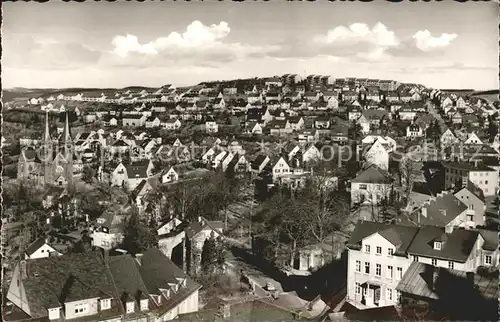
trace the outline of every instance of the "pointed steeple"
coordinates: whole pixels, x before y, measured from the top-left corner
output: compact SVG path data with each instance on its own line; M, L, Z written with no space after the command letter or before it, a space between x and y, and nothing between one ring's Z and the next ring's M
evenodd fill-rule
M72 142L72 141L69 124L68 112L66 112L65 121L65 126L63 132L61 136L61 143L65 145L66 146L71 144Z
M45 130L43 140L44 143L48 143L52 140L50 136L49 125L49 115L48 111L46 111L45 128Z

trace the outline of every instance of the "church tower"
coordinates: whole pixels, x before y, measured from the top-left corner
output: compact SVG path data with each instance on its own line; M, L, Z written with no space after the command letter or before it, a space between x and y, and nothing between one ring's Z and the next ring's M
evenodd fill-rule
M43 183L46 185L52 184L54 179L52 174L53 174L52 168L54 148L53 145L53 141L50 135L49 126L49 115L47 110L46 114L44 135L42 139L42 143L40 151L40 157L42 165L43 179Z
M63 156L66 162L63 167L63 173L61 173L67 181L68 186L71 186L73 183L73 163L74 147L70 130L68 112L66 112L65 119L65 125L62 134L60 138L60 152Z

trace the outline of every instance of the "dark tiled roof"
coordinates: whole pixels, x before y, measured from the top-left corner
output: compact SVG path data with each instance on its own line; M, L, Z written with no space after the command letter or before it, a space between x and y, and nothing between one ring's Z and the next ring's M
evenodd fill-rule
M468 294L472 295L472 286L467 281L467 273L463 271L451 270L440 267L438 271L438 278L436 282L437 292L431 287L432 283L434 267L430 265L418 262L412 262L397 287L397 290L409 294L425 298L438 299L440 294L444 291L454 292L454 294ZM489 276L482 276L478 274L474 274L474 287L484 299L491 300L496 300L498 297L498 272Z
M131 299L138 300L144 295L148 294L146 287L143 282L137 266L139 265L131 255L122 255L120 256L113 256L109 258L109 266L111 274L112 274L116 289L119 296L120 300L124 301L129 298Z
M47 308L61 307L61 303L92 298L115 298L116 296L111 276L105 266L103 258L99 252L90 252L92 253L69 254L62 256L57 256L26 261L26 267L28 275L23 283L30 308L32 318L44 317L48 315Z
M483 164L479 163L476 165L472 163L466 162L447 162L443 161L443 166L453 168L457 168L462 170L471 171L495 171L495 170Z
M25 253L29 256L30 256L41 247L46 243L46 241L44 237L40 237L32 243L27 247Z
M499 242L498 237L498 231L494 231L483 229L478 229L478 231L483 238L485 242L483 245L483 249L491 251L495 251L498 247Z
M408 250L408 253L423 256L437 258L464 263L467 259L471 252L479 234L477 231L474 231L462 229L454 229L452 233L445 233L444 228L432 226L421 226L418 232ZM444 240L445 240L440 250L434 250L434 241Z
M388 172L382 169L375 165L372 165L357 175L351 182L358 183L375 183L384 184L382 183L389 184L394 180L390 176Z
M410 245L419 228L415 227L398 225L392 225L368 221L362 221L358 222L347 244L351 248L355 248L360 249L362 240L367 237L375 233L379 233L383 237L396 246L396 253L405 253Z
M445 193L437 196L434 200L430 200L428 204L426 204L421 208L425 208L427 213L425 217L422 213L420 209L412 213L411 216L414 222L420 222L420 224L431 225L442 227L447 225L459 215L467 209L467 206L450 192Z
M146 178L147 176L147 165L143 165L142 164L138 165L128 165L124 166L126 167L127 174L129 178Z

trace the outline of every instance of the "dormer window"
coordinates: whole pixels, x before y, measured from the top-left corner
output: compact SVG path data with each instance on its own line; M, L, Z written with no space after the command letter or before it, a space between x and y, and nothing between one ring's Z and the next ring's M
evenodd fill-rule
M129 313L133 313L134 311L134 302L127 302L126 305L126 312Z
M442 246L442 244L439 240L439 242L434 242L434 249L437 250L441 250Z
M49 309L48 310L49 316L49 320L56 320L60 319L60 308L51 308Z
M110 309L111 307L111 299L101 299L100 302L100 307L101 311L104 310Z
M141 299L140 301L140 305L141 311L149 310L148 309L148 299Z

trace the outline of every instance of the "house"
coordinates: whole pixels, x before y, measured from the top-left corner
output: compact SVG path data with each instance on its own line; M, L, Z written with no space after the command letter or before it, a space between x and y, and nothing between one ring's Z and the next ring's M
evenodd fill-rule
M474 163L466 162L442 162L445 170L445 189L454 188L466 185L469 180L482 190L485 197L497 195L499 185L499 174L497 170L476 161Z
M459 142L458 138L455 136L451 129L448 128L441 136L440 141L442 147L449 146L453 145Z
M213 105L214 109L225 109L226 107L226 103L222 97L220 98L216 98L213 103Z
M163 122L162 121L162 125L165 129L170 130L177 130L181 128L181 123L179 119L169 119Z
M91 231L90 237L92 238L92 245L96 247L101 248L105 250L109 250L116 247L121 243L123 239L124 225L125 216L111 211L103 213L96 221Z
M302 117L300 116L291 116L287 118L289 119L288 120L292 129L292 131L298 131L302 129L304 125L304 121Z
M411 107L407 106L403 106L398 110L399 118L402 120L406 120L413 121L417 115L417 110Z
M381 140L377 139L366 151L364 155L367 164L373 164L380 168L384 170L388 170L389 164L389 154L386 148L382 143Z
M292 170L290 166L286 160L281 156L275 163L272 167L272 171L273 181L275 182L279 181L280 177L292 173Z
M103 117L103 122L104 126L112 126L114 127L118 125L118 119L116 117L109 115L107 115Z
M473 215L473 217L468 219L474 223L473 228L477 226L484 226L485 222L486 203L483 192L480 188L470 181L468 181L467 185L457 190L454 194L454 196L467 206L467 209L473 211L474 213L469 213L468 216Z
M161 123L160 119L156 116L151 116L147 118L146 121L145 125L147 129L148 128L159 127Z
M407 126L406 131L406 137L410 139L415 138L422 137L424 136L424 132L422 128L416 122L412 122L411 124Z
M280 120L276 119L269 122L266 127L269 129L271 135L284 135L292 133L293 129L288 120Z
M265 155L259 154L253 161L251 164L251 171L256 174L260 174L264 169L269 162L270 162L270 158L269 157Z
M139 213L142 214L143 212L146 208L148 204L145 200L145 196L151 191L153 190L153 189L151 185L148 181L147 179L143 179L134 189L131 193L130 197L131 203L135 205L137 208Z
M92 252L62 256L51 256L46 258L22 260L15 267L7 295L7 299L16 307L15 313L21 316L21 319L56 320L69 320L84 317L94 321L102 321L112 319L120 320L124 312L120 303L120 298L115 289L111 273L105 263L103 256L98 252ZM4 316L5 320L19 320L20 318L11 318Z
M175 171L174 167L169 167L168 170L161 174L161 182L162 184L175 182L179 180L179 174Z
M469 145L482 145L483 143L479 138L476 133L473 132L469 134L464 144Z
M57 251L50 245L45 237L40 237L33 242L26 248L24 256L25 260L29 259L33 259L44 258L51 256L58 256L63 255Z
M218 125L216 121L215 121L213 117L208 117L206 121L205 122L205 129L207 133L217 133L218 131Z
M231 160L227 166L227 167L226 171L236 174L243 174L248 172L251 170L251 166L250 162L248 162L246 157L244 155L236 154Z
M361 127L361 131L363 134L367 134L370 133L371 124L368 120L364 115L361 115L356 121L356 123Z
M360 172L355 178L351 180L351 203L354 204L360 203L361 204L367 203L375 205L379 204L380 201L389 197L391 193L393 180L387 171L384 170L373 164Z
M396 289L411 263L407 252L412 240L418 231L418 227L395 225L389 225L382 223L367 221L359 221L346 244L348 249L347 254L347 292L346 301L357 306L361 304L367 307L398 305L399 295Z
M398 293L401 294L401 303L405 303L402 307L402 311L416 311L414 303L418 303L419 306L429 308L429 312L439 312L435 319L426 314L424 319L433 320L445 319L450 320L486 321L498 319L498 274L492 274L488 272L475 273L440 267L418 262L412 262L405 273L397 288ZM456 294L461 294L460 298L456 298Z
M128 114L123 116L122 121L123 126L129 126L140 127L145 126L146 120L146 116L141 114Z
M254 121L251 121L247 123L246 130L247 133L252 134L261 135L263 132L262 126L258 123Z

